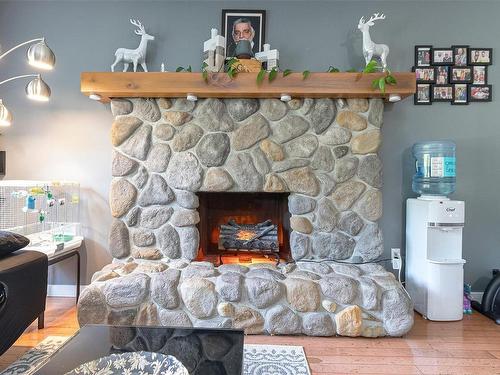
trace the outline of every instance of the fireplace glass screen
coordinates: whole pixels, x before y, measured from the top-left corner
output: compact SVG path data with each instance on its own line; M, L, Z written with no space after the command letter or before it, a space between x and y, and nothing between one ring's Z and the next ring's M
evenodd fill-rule
M201 254L206 257L227 255L233 253L245 253L257 255L262 254L272 254L274 257L289 260L289 252L290 215L288 211L288 193L208 193L198 193L200 200L200 221L199 225Z

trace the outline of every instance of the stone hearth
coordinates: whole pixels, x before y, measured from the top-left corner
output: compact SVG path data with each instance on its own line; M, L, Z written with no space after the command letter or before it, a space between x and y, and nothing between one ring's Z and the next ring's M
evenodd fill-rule
M92 284L82 293L78 310L80 323L151 324L242 328L248 333L366 336L403 335L413 325L413 314L410 300L394 277L377 264L347 265L331 261L373 261L383 253L382 235L377 222L382 213L381 180L382 165L377 153L381 140L383 102L378 99L351 99L344 101L325 99L295 99L286 104L276 99L203 99L195 103L180 99L115 99L110 106L115 117L110 137L114 147L110 204L113 217L109 246L114 259L113 263L94 275ZM214 266L207 262L193 262L199 251L199 201L196 192L289 192L290 234L290 254L299 263L278 266L264 264L247 267L239 265Z

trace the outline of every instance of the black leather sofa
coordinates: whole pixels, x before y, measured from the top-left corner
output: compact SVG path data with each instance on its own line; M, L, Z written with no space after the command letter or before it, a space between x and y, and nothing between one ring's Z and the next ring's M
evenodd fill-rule
M0 355L4 353L17 339L32 322L39 317L43 320L43 313L45 309L47 289L48 259L45 254L35 251L22 251L22 250L0 257Z

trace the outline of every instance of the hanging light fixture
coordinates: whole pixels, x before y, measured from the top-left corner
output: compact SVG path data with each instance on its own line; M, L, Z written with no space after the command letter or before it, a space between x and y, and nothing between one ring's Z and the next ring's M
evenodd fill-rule
M46 70L50 70L54 68L56 60L55 55L45 42L45 38L37 38L19 44L10 49L4 53L0 55L0 60L15 50L25 45L32 44L27 51L27 59L29 64L37 68Z
M26 93L28 99L32 100L45 102L49 101L51 93L51 89L43 80L39 74L37 77L32 80L27 84L25 89Z
M15 50L26 45L31 44L26 53L27 60L30 65L39 69L50 70L54 68L56 60L55 55L45 42L45 38L37 38L19 44L0 55L0 60ZM31 77L34 78L26 85L25 90L27 98L31 100L45 102L49 101L51 94L51 89L39 74L29 74L25 75L20 75L6 79L0 82L0 86L8 82L19 79ZM0 98L0 126L10 126L12 122L12 115Z
M12 115L5 105L4 105L2 100L0 98L0 127L7 127L11 125L12 121Z
M27 55L28 63L32 66L41 69L47 70L51 70L54 68L56 59L53 52L47 45L44 38L39 42L30 46L27 51Z

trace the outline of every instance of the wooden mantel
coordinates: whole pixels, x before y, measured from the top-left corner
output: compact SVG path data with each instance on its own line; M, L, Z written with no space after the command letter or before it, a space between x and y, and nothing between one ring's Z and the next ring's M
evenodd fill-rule
M257 73L240 73L233 80L223 73L210 74L207 83L203 79L201 73L145 72L82 72L81 77L81 91L88 96L92 94L101 96L101 102L108 102L111 98L128 97L186 97L187 93L202 98L210 97L231 98L279 98L285 93L292 97L331 98L381 98L388 99L391 94L396 94L404 98L414 94L416 87L415 73L407 72L393 73L398 82L396 86L387 86L385 94L371 87L371 81L381 73L366 74L356 73L312 73L304 80L301 73L293 73L285 77L279 75L273 82L268 82L267 77L261 84L257 84L256 79Z

